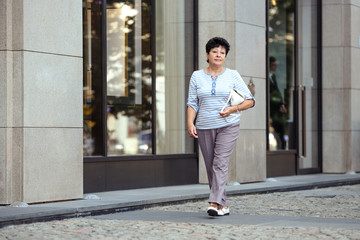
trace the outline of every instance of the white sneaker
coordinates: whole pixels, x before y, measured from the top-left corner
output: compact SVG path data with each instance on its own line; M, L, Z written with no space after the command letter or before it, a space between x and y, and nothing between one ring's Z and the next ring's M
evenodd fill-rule
M208 206L207 213L211 216L219 216L219 212L218 208L219 209L218 205L214 203L210 203L209 208Z
M230 213L229 207L223 206L222 206L218 208L218 216L220 216L229 215Z

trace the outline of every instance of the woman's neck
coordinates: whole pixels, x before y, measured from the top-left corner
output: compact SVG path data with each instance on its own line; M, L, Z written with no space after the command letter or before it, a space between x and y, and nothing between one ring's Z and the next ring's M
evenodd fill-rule
M211 75L216 76L222 73L225 69L225 67L221 66L210 66L210 65L206 68L206 72Z

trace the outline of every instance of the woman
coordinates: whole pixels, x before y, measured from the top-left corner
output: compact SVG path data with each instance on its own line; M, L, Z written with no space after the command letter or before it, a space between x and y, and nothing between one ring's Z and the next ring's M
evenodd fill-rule
M198 138L201 151L203 155L204 159L210 188L209 205L207 212L210 216L221 216L230 214L229 208L226 203L226 193L225 188L227 180L229 159L234 147L239 134L239 118L234 119L228 115L236 112L243 111L255 105L255 100L238 72L224 67L225 59L230 49L229 44L224 38L216 37L209 40L206 46L206 52L208 67L204 69L193 72L190 80L187 107L187 125L189 137ZM226 103L231 89L237 88L244 95L245 99L241 104L233 106L228 105L222 112L221 110ZM193 124L196 117L196 125Z

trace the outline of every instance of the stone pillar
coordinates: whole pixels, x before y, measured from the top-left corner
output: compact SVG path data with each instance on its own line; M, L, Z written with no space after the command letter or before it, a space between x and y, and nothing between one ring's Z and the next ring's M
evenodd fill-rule
M0 204L9 204L20 201L29 203L81 198L83 193L82 123L82 1L78 0L61 0L49 1L45 0L25 1L0 0L0 142Z
M352 171L360 171L360 113L359 109L360 95L360 80L359 82L360 70L359 66L360 58L360 5L359 1L339 0L323 0L323 28L322 32L323 36L323 125L323 172L330 173L340 173Z
M242 76L247 85L251 77L255 83L256 96L256 107L248 110L242 114L241 119L239 138L230 162L229 171L229 182L238 182L240 183L262 181L266 179L266 72L266 15L265 2L261 0L226 0L222 1L214 0L199 0L199 65L201 69L207 67L205 47L206 42L211 38L217 36L223 37L228 40L231 46L226 62L226 67L237 70ZM199 181L202 183L208 182L202 156L199 161Z

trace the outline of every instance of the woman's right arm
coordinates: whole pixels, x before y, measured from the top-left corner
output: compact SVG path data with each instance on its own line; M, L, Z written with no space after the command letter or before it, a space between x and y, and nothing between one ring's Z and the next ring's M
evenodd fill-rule
M196 128L194 124L194 121L196 116L196 112L192 107L188 107L187 110L187 124L188 132L189 136L194 138L198 138Z

